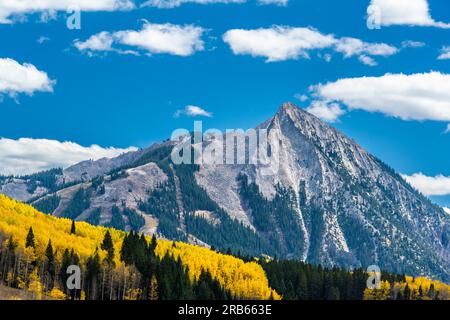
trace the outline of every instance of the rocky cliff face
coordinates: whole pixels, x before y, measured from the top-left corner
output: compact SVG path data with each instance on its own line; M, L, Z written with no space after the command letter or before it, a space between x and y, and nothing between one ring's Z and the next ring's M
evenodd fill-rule
M276 131L276 136L271 142L272 146L280 145L280 167L277 175L264 175L254 166L243 167L238 170L234 167L202 167L197 175L197 180L210 196L228 212L245 223L251 224L259 212L251 212L239 195L240 189L237 176L244 173L266 199L273 199L279 186L292 190L296 196L296 212L303 245L290 254L315 263L363 266L374 264L398 272L406 270L415 274L423 273L448 276L450 271L449 248L449 216L416 191L389 167L365 151L353 141L313 116L291 104L285 104L273 118L260 127Z
M136 228L168 238L174 238L224 249L228 247L252 254L264 254L301 259L314 263L352 267L366 267L373 264L390 271L415 275L424 275L450 281L450 216L412 188L393 170L336 130L305 111L291 104L284 104L275 116L258 127L270 131L270 152L280 154L278 171L268 175L263 166L246 164L236 165L174 165L170 163L170 153L173 143L167 143L123 156L119 159L97 162L86 162L65 170L63 174L73 181L82 181L48 194L42 189L35 189L39 197L34 203L45 207L49 212L60 215L69 210L74 211L73 219L89 220L105 225L123 219L118 225L125 229ZM11 182L2 186L3 190L16 190L23 201L23 189L27 182ZM72 199L76 196L88 199L80 206ZM136 223L136 216L144 219ZM92 214L98 215L97 219L92 220Z

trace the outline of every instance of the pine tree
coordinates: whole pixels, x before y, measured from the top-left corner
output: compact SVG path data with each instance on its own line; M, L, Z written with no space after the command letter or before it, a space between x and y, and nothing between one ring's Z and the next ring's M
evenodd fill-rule
M26 238L26 248L32 247L30 248L35 248L35 239L32 227L30 227Z
M107 264L111 266L115 266L114 257L114 247L111 235L109 231L110 230L107 230L104 237L103 241L101 245L101 249L107 252L106 260Z
M87 293L87 299L97 299L97 292L99 276L102 271L99 254L96 250L95 254L88 258L86 264L86 271Z
M327 300L340 300L340 293L338 288L333 286L334 287L331 287L328 293Z
M49 278L49 290L53 289L56 272L56 267L55 260L51 239L49 239L48 245L47 245L45 253L46 261L46 270L48 274Z
M76 221L72 220L71 231L70 229L70 234L76 234L76 227L75 222Z
M434 299L436 293L434 284L431 284L428 292L428 297L432 299Z
M68 277L67 270L68 268L72 263L71 259L72 260L68 249L65 249L62 259L60 273L60 277L62 284L62 288L64 288L64 291L67 291L67 281Z
M411 296L411 291L408 284L406 284L403 295L405 300L410 300Z

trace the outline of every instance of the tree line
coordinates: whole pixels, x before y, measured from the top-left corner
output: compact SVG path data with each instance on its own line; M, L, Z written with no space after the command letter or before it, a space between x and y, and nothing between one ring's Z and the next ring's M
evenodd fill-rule
M35 253L36 243L33 227L30 227L26 239L25 249L21 251L13 236L4 241L0 248L0 282L10 287L29 291L35 300L45 297L55 299L119 300L169 300L192 299L223 300L233 298L232 294L227 290L207 271L203 270L198 278L191 279L189 275L189 268L185 267L180 257L175 258L168 252L161 258L156 255L157 240L154 236L149 243L146 237L132 231L125 236L119 252L115 252L115 247L109 230L106 231L103 240L99 245L96 251L84 261L80 257L75 250L67 248L63 251L61 262L56 259L57 253L54 249L50 238L46 247L44 256L40 257ZM81 288L72 288L68 282L71 275L66 272L71 265L79 266L81 270ZM76 223L72 222L70 233L76 234ZM116 267L116 255L120 258L121 265Z

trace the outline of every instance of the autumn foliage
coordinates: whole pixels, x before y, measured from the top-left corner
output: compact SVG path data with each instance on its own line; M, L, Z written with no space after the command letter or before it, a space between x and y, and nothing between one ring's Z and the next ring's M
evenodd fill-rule
M76 222L76 233L70 232L74 230L71 220L52 216L41 213L30 206L0 195L0 244L6 247L11 236L21 252L21 256L26 256L30 261L37 258L44 259L47 247L50 239L56 261L61 263L65 249L73 250L79 257L83 264L97 251L102 261L108 254L100 248L107 230L109 230L116 253L120 252L125 233L114 229L94 226L84 222ZM267 278L261 266L253 262L245 262L237 258L215 252L209 249L183 243L174 243L164 240L159 240L155 252L161 259L167 252L175 258L180 257L184 266L188 267L190 279L198 279L203 270L209 272L227 290L235 297L251 299L267 299L271 298L280 299L279 295L269 287ZM40 288L33 270L31 274L31 285L28 290L33 291L40 298ZM35 248L26 248L31 226L34 237ZM120 256L116 254L113 261L117 270L125 267L120 260ZM63 293L52 289L51 294L54 298L59 299L63 298Z

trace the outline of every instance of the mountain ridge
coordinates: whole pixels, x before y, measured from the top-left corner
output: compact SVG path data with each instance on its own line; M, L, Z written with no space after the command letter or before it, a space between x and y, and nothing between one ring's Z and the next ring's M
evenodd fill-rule
M284 103L272 118L259 125L255 129L268 129L271 151L280 152L279 171L272 175L264 174L262 166L249 164L229 165L204 164L197 166L170 166L170 151L174 143L168 142L129 154L114 162L117 166L93 170L101 163L91 163L93 168L83 182L55 192L55 196L64 199L50 213L66 212L77 190L86 189L88 202L73 219L87 220L99 209L99 224L107 225L118 219L127 229L132 228L130 222L140 216L145 220L139 230L148 233L158 232L161 236L221 247L234 244L234 250L247 249L252 253L274 255L327 265L363 267L374 264L392 272L425 275L446 280L450 278L450 218L445 212L407 184L400 175L339 131L291 103ZM37 204L51 195L45 195L32 203ZM88 161L77 167L89 166Z

